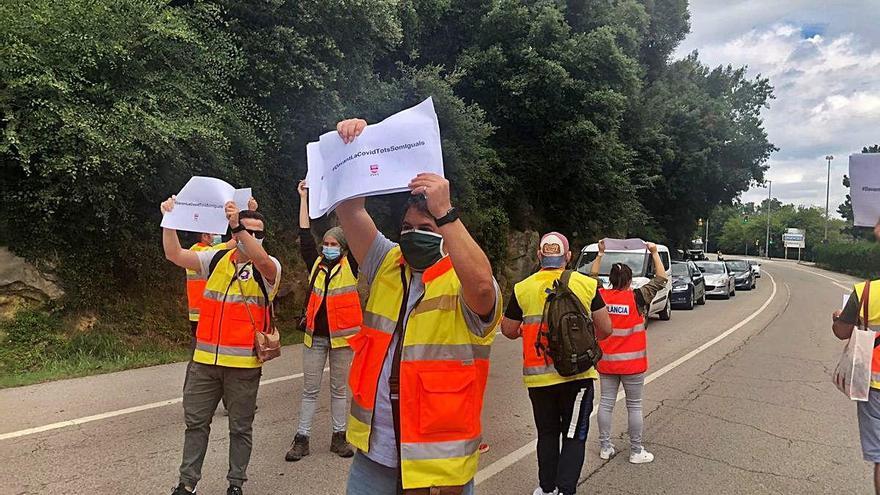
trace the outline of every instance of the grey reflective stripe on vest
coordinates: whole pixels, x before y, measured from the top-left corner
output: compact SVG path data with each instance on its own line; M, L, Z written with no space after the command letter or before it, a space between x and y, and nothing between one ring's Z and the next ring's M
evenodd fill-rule
M540 315L536 315L538 316L525 316L522 321L523 324L540 324L544 316Z
M396 323L395 321L378 314L367 311L364 314L363 322L364 326L389 334L393 334L396 327Z
M436 310L451 311L456 310L459 306L459 295L443 295L436 297L422 300L411 313L410 317Z
M536 366L528 367L523 366L523 374L527 376L531 376L547 374L552 373L556 374L557 372L555 368L551 363L547 365Z
M474 454L477 450L481 441L481 437L459 441L453 441L426 443L401 443L401 460L421 460L446 459L460 457L466 457Z
M642 351L625 353L609 354L603 354L602 359L604 361L624 361L636 359L645 358L646 356L646 351Z
M360 331L360 327L354 327L352 328L342 329L331 332L331 336L335 338L340 337L345 337L352 336L356 334Z
M475 359L488 359L491 351L491 347L487 345L467 344L419 344L415 345L403 345L401 361L440 361L444 360L453 361L463 361Z
M256 296L243 296L239 294L224 294L221 292L217 292L210 290L206 290L204 294L204 298L220 302L233 303L245 303L249 305L264 306L264 299L262 295Z
M187 280L207 280L197 272L193 273L189 273L189 271L188 270L186 274Z
M876 373L872 373L871 378L872 376L872 381L880 382L880 372Z
M644 332L645 328L644 324L640 324L628 329L612 329L612 335L610 336L617 337L626 337L631 335L635 333Z
M357 286L348 286L344 287L335 288L331 289L327 292L328 296L333 296L357 292Z
M215 353L223 355L234 356L256 356L256 351L252 348L244 348L224 346L219 346L204 342L197 342L196 349L211 353Z
M371 425L372 417L373 414L371 410L366 409L360 406L356 401L352 400L351 403L351 410L350 408L351 416L353 417L362 423L367 425Z

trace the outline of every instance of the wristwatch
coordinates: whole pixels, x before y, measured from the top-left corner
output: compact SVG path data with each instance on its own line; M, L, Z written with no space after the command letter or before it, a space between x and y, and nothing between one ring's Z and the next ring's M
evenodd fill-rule
M246 230L246 229L242 223L238 223L240 224L236 227L231 229L231 233L234 233L232 234L239 232Z
M435 218L436 223L439 228L443 226L459 220L460 217L456 208L452 206L443 217Z

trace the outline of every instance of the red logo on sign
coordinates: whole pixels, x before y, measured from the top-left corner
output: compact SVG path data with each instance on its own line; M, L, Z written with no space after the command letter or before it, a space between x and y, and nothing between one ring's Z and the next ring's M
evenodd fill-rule
M196 221L198 221L199 217L199 214L198 213L194 213L193 215L193 219Z
M370 171L372 176L375 176L379 174L379 168L378 164L374 164L370 165Z

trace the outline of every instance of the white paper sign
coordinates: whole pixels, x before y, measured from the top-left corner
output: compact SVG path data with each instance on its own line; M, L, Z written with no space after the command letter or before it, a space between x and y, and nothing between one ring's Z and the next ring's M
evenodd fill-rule
M616 251L641 250L647 250L647 244L641 238L620 239L604 238L605 250Z
M307 144L309 200L309 213L312 218L317 218L335 209L338 204L348 199L407 191L409 182L420 173L433 173L444 176L439 126L432 99L428 98L420 104L391 116L376 124L370 125L351 144L345 144L335 130L321 135L319 141Z
M193 176L177 195L174 207L171 212L164 215L161 224L163 228L203 233L220 234L226 234L228 227L228 221L224 210L226 201L236 201L240 209L247 209L247 203L252 194L250 188L236 190L233 186L220 179L209 177ZM243 205L238 201L243 200Z
M849 161L850 194L852 201L855 226L874 227L880 217L880 153L862 153L850 155Z

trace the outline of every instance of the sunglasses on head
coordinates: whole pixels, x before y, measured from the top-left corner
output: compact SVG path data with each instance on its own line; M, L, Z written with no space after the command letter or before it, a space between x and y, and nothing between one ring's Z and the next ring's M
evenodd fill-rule
M250 234L256 239L262 239L265 237L265 233L263 230L259 230L243 229Z

